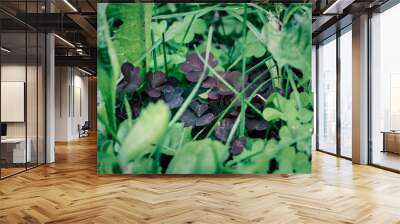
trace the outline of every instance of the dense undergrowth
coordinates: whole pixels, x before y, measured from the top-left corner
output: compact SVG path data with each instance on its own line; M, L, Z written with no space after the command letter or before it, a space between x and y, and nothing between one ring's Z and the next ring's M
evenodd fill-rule
M151 4L104 4L98 6L98 172L102 174L119 173L142 174L202 174L225 173L308 173L311 169L311 142L313 115L313 96L311 90L311 9L310 4L254 4L250 3L230 4L226 3L214 4Z

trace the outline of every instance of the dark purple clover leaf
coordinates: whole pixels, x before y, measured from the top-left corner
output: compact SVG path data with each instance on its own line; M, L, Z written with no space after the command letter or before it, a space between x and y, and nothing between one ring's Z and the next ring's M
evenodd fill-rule
M219 75L235 89L235 90L240 91L241 87L241 73L237 71L232 71L234 72L219 72ZM219 81L217 82L217 86L220 95L230 95L234 94L225 84Z
M184 100L181 96L184 92L182 88L178 86L180 82L175 78L169 78L167 79L164 73L158 71L153 73L151 72L146 74L146 78L148 82L144 90L151 98L156 99L163 99L168 105L170 109L174 109L178 107L182 104Z
M123 76L123 77L120 81L117 86L117 90L125 93L129 93L133 92L140 86L141 82L140 75L139 77L140 69L127 62L121 65L121 72Z
M256 131L263 131L267 129L268 127L268 123L263 119L253 119L247 118L245 124L247 129L251 131L253 130Z
M222 97L235 95L233 94L235 93L222 82L212 77L208 77L204 82L202 86L204 88L210 88L210 90L208 94L208 98L212 100L218 100ZM241 73L237 71L232 71L234 72L218 72L219 75L236 90L239 91L241 90Z
M210 113L209 113L202 115L203 116L197 118L196 121L196 126L200 126L199 127L208 125L209 124L213 121L215 117L214 114Z
M227 140L229 134L231 129L232 129L234 122L234 120L229 118L224 118L221 123L215 130L215 134L216 138L224 142Z
M144 90L147 94L149 96L152 98L156 98L156 99L160 97L161 97L161 90L157 89L159 88L154 88L149 85L146 85Z
M166 76L163 72L159 72L159 71L157 72L153 72L155 73L150 72L146 74L146 77L149 82L151 86L151 87L155 88L159 87L166 82Z
M231 149L230 150L231 154L235 156L236 155L240 154L243 150L245 146L246 142L246 138L245 137L242 137L235 139L232 143Z
M181 96L183 93L184 92L182 88L180 87L174 87L169 85L165 85L162 91L165 102L167 103L170 109L174 109L178 107L182 104L184 100L182 96Z
M193 101L190 105L190 109L199 117L203 115L208 109L208 105L206 104L200 103L196 101Z
M157 98L161 97L161 95L162 85L166 82L166 78L164 73L160 72L150 72L146 74L146 77L147 83L144 90L151 98Z
M197 117L191 110L186 110L182 115L180 119L184 124L186 127L195 126Z
M218 100L220 97L220 93L219 95L218 91L214 90L210 91L208 94L208 98L212 100Z
M186 126L199 126L197 127L205 126L209 124L213 121L215 117L213 113L207 112L209 113L206 113L208 109L208 105L195 101L193 101L190 105L188 109L184 112L181 118L181 120L185 125Z
M185 62L183 62L180 66L181 71L185 74L187 80L191 82L195 82L199 81L199 80L204 68L204 64L200 58L198 57L197 53L192 53L190 54L189 54ZM215 68L218 63L214 58L212 54L210 53L208 61L209 66ZM204 60L206 57L206 53L201 53L201 56Z
M217 81L216 79L212 77L207 77L209 78L205 79L202 85L203 88L212 88L217 87Z

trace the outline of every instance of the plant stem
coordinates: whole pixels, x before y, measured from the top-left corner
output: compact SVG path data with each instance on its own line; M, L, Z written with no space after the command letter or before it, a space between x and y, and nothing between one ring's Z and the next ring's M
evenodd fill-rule
M246 27L247 17L247 4L244 4L244 17L242 27L242 38L244 38L243 46L242 51L242 75L241 80L242 86L241 90L245 88L246 76L246 72L245 74L246 68L246 49L245 45L247 37L247 31ZM245 94L242 94L241 105L241 110L239 115L240 119L239 137L240 136L244 136L245 132L245 116L247 107L245 100L246 97Z
M212 37L213 33L213 26L210 26L208 34L207 46L206 51L206 58L204 62L203 60L204 65L202 74L201 75L199 80L194 87L191 92L182 105L176 113L170 122L169 125L170 126L177 122L186 110L197 93L206 75L207 71L207 67L209 66L208 62L210 53Z
M157 55L156 51L151 52L153 53L153 61L154 65L153 72L154 72L156 71L158 67L157 60ZM151 31L151 36L152 42L154 45L154 35L153 31Z
M185 33L181 41L182 46L183 45L187 35L194 21L194 20L196 17L197 16L193 15L186 30L185 29Z
M231 70L234 66L240 62L241 59L242 61L242 58L238 57L227 69L227 71Z
M168 74L167 67L167 63L166 50L165 35L163 31L162 36L163 50L164 66L166 76Z
M285 66L285 68L288 74L288 79L291 86L293 90L294 96L295 96L298 108L298 109L302 108L302 104L301 102L299 93L296 85L293 79L293 76L295 76L294 71L293 73L292 69L287 66Z
M117 130L117 122L115 114L116 114L115 108L116 102L116 94L115 96L116 88L116 83L120 75L120 70L118 59L116 56L117 54L112 41L111 36L109 32L108 22L106 16L106 11L108 4L99 5L99 16L98 21L105 26L99 29L99 34L103 34L105 41L104 41L107 47L107 51L110 62L112 74L112 83L108 86L111 86L111 89L103 90L100 92L109 91L112 93L110 98L105 101L106 110L107 117L102 120L105 125L106 129L108 129L111 135L115 137L115 134ZM101 40L99 37L98 42L98 47Z
M127 114L127 118L129 123L129 128L133 127L132 126L132 112L128 99L126 93L124 96L124 106Z
M225 145L228 146L230 145L231 141L232 141L236 131L240 123L240 117L241 116L237 117L233 126L230 132L227 140Z

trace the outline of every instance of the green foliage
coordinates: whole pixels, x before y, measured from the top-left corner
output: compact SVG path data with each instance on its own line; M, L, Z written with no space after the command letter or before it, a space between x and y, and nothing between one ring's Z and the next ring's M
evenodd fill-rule
M265 55L266 51L265 47L264 46L255 36L252 32L248 32L246 39L242 38L239 40L241 43L241 47L245 46L245 57L254 57L259 58Z
M169 165L167 170L167 174L211 174L220 172L220 165L226 160L229 155L227 149L224 145L217 141L213 141L209 139L205 139L198 141L193 141L186 144L180 149L176 152L174 157Z
M267 151L272 149L266 147L263 140L256 140L251 146L247 146L248 149L244 150L242 153L237 156L234 156L232 160L228 161L225 167L225 173L243 174L250 173L254 174L258 174L267 173L269 166L269 161L271 160L271 156Z
M118 161L114 153L113 148L113 142L109 140L98 146L99 147L97 159L97 172L100 174L119 173Z
M276 18L271 18L264 26L262 30L262 35L266 46L277 62L280 68L286 65L289 65L301 70L303 72L305 81L310 80L311 76L311 46L312 48L311 39L311 10L304 11L300 8L293 13L289 8L285 11L288 15L290 11L289 20L284 23Z
M194 37L195 34L201 34L207 31L207 27L206 24L203 19L196 18L195 16L186 16L183 21L177 21L172 24L169 29L169 32L174 33L175 33L175 35L173 39L178 43L188 43L192 41Z
M164 32L166 32L167 26L167 22L164 20L158 23L156 22L152 22L151 25L151 29L153 32L155 41L157 41L161 39Z
M249 4L245 3L193 4L164 3L128 4L105 3L99 4L98 13L98 111L98 174L118 173L141 174L206 174L221 173L244 174L287 173L309 173L311 169L311 140L313 123L313 95L310 90L311 82L311 9L309 4ZM125 62L130 62L132 67L141 71L142 82L133 92L121 93L117 87L121 81L121 64ZM204 114L212 115L214 120L206 126L186 127L181 119L194 100L207 106L193 109L193 116L200 117ZM201 76L197 83L189 82L180 66L187 61L193 71ZM166 77L152 80L142 77L149 72L164 72ZM217 63L215 67L205 67L205 58L210 52ZM227 73L240 73L240 83L236 86ZM243 140L239 153L232 152L234 141L239 139ZM259 129L264 123L265 129L257 130L255 138L247 124ZM166 102L177 102L181 99L181 104L170 110ZM228 135L225 141L216 135L216 129ZM187 60L190 53L196 53L202 63L193 59ZM130 78L124 76L124 82L131 82ZM232 118L232 127L226 121ZM220 92L222 88L230 91Z
M161 152L167 155L173 156L177 150L183 148L181 147L192 140L191 132L193 130L189 127L184 127L183 123L176 123L170 127L167 133L161 146Z
M242 29L241 24L239 21L234 18L230 17L223 17L221 20L222 26L219 27L218 30L221 35L226 35L226 36L234 34L238 34L240 33Z
M109 135L114 136L115 141L115 133L117 128L116 115L114 108L116 103L116 86L119 75L119 65L116 59L116 52L110 36L108 22L106 16L106 12L107 4L99 4L98 11L98 28L97 51L98 58L97 63L98 80L99 96L101 101L98 105L98 118L100 122L104 124L105 136Z
M111 3L107 8L107 18L111 21L119 21L123 23L120 26L113 29L114 36L112 38L117 50L120 63L127 61L133 63L151 47L151 21L153 5L152 3L140 4L129 4ZM148 65L150 59L148 55L147 63Z
M151 157L154 153L156 147L167 130L168 122L170 118L170 113L167 106L161 101L154 104L150 104L147 108L143 110L142 115L137 119L122 143L118 157L121 167L124 172L132 172L133 169L137 173L134 168L140 168L142 173L152 172L148 169L152 167L153 161Z

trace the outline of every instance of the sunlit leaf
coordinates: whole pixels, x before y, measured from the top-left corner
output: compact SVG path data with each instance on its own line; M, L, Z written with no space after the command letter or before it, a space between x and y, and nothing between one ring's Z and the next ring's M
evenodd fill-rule
M170 113L168 107L162 102L160 101L155 104L150 104L141 114L131 129L123 142L118 156L120 163L122 169L126 172L130 172L128 165L130 163L135 163L135 160L142 159L146 155L152 154L156 146L160 141L162 136L164 135L167 130L168 122L170 118Z
M169 165L167 171L168 174L211 174L220 172L219 169L220 169L219 164L222 164L227 158L229 154L227 149L224 145L217 141L213 141L209 139L206 139L198 141L193 141L188 143L181 149L176 152L175 155Z

